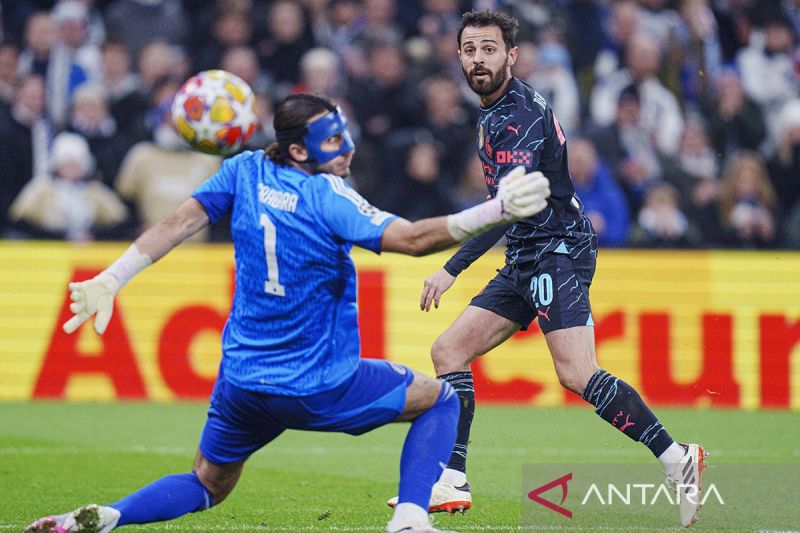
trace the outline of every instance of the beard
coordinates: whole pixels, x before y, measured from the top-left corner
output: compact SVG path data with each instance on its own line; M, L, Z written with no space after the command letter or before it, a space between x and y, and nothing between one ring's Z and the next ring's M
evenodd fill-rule
M508 57L495 74L484 67L474 67L470 72L462 67L462 71L471 90L480 96L484 96L489 95L497 91L508 78L507 72L508 70ZM489 79L483 79L477 80L473 77L476 73L489 75Z

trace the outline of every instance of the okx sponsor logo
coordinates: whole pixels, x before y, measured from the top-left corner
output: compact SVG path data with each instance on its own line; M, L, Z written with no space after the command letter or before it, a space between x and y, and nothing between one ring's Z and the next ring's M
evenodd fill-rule
M597 528L670 528L684 526L696 516L702 524L716 530L736 531L771 530L795 530L800 521L800 493L795 488L796 480L800 478L800 463L778 464L712 464L704 470L699 481L682 471L672 475L672 482L668 481L661 465L657 462L631 464L627 463L527 464L523 466L522 526L559 526Z

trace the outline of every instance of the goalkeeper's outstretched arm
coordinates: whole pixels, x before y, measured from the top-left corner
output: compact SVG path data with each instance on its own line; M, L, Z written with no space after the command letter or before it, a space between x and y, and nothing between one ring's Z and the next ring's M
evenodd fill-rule
M428 254L448 247L467 238L484 232L494 227L531 216L543 210L547 205L547 199L550 195L549 182L540 171L524 174L524 167L517 167L499 183L497 197L479 205L446 217L423 219L412 223L403 219L397 219L388 225L382 236L381 247L382 251L393 251L415 256Z
M87 281L69 283L71 302L70 309L75 315L62 325L65 332L71 333L95 314L94 329L99 334L104 334L112 315L114 298L121 288L136 274L165 255L184 240L197 232L209 223L209 218L205 210L197 200L189 198L174 212L143 233L118 260L97 276Z

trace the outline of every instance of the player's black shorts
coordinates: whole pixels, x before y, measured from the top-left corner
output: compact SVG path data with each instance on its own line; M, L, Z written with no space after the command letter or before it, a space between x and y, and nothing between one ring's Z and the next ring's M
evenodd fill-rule
M552 254L537 261L518 265L505 265L478 295L473 298L470 305L486 309L521 325L524 331L535 318L539 317L539 325L543 333L578 326L593 325L589 295L589 290L596 266L596 258L575 260L566 255Z

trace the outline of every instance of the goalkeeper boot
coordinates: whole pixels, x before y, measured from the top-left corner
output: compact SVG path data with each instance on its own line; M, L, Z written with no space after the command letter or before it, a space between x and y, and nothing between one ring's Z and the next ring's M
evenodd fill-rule
M37 520L24 529L22 533L108 533L115 527L120 517L119 511L110 507L91 504L73 511L62 515L45 517Z
M686 452L682 459L677 463L667 466L666 483L676 491L680 509L681 524L687 528L692 526L697 520L697 513L702 506L702 472L706 465L707 453L699 444L680 444L685 448Z
M433 486L431 498L429 506L429 513L446 512L452 515L457 512L465 513L471 506L471 495L469 483L467 482L462 485L458 486L441 481L437 481ZM387 501L388 506L393 508L397 505L398 499L396 496Z

